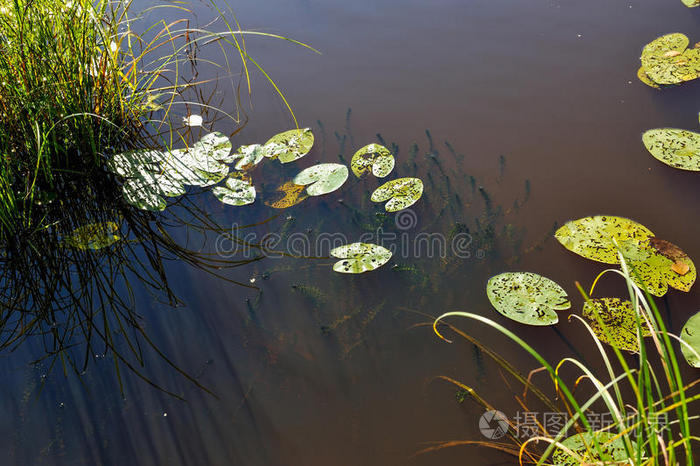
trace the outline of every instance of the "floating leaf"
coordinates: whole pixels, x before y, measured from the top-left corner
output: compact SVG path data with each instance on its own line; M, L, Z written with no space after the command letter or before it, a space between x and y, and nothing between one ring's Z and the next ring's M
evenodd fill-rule
M270 158L277 158L282 163L288 163L299 159L307 154L312 148L314 141L314 137L312 131L308 128L302 129L294 129L275 135L266 142L265 146L266 156Z
M636 313L630 301L624 301L618 298L594 298L584 304L583 311L583 316L587 318L593 331L600 340L610 345L626 351L639 352L637 333ZM640 328L642 337L650 336L650 332L644 321L640 316L642 326ZM596 313L601 318L599 323ZM606 336L606 330L610 337Z
M147 182L142 178L133 178L126 181L122 187L123 195L126 202L142 210L159 211L165 210L166 202L160 194L160 190Z
M65 244L71 247L82 250L98 250L112 245L122 239L117 233L120 227L114 222L108 221L101 223L91 223L77 228L64 240Z
M219 186L212 188L213 194L223 203L236 206L241 206L250 204L254 202L256 197L256 191L254 186L243 180L233 177L229 177L226 182L226 187L221 187Z
M351 162L351 168L355 176L359 178L365 175L371 171L373 175L379 178L384 178L393 170L395 163L394 157L386 147L378 144L369 144L358 150L353 156Z
M700 354L700 312L690 317L690 318L686 323L683 328L680 336L682 341L688 344L694 351L682 344L681 347L681 351L687 362L694 367L700 367L700 359L693 352Z
M392 256L391 251L379 245L364 243L354 243L338 247L330 251L331 256L342 259L334 264L333 269L335 272L357 274L362 273L376 269L388 262Z
M642 139L645 146L650 153L658 160L672 167L684 170L693 171L700 171L700 133L697 133L685 130L672 128L660 128L646 131L643 135Z
M650 293L656 296L662 296L667 292L668 286L688 292L698 277L694 263L682 250L670 242L654 237L653 233L644 226L626 218L610 216L594 216L568 222L554 234L558 241L568 249L586 258L610 264L619 264L617 244L628 265L636 272L631 275L634 281L646 287Z
M140 150L138 151L131 151L117 154L112 157L106 164L107 169L116 174L123 177L127 177L132 176L138 173L141 168L151 168L156 171L159 162L161 162L163 155L161 152L150 150Z
M389 212L395 212L409 207L415 203L421 197L423 190L423 184L421 180L417 178L399 178L388 182L377 188L370 197L373 202L383 202L388 200L385 206L385 210Z
M263 145L258 144L254 144L252 145L242 146L233 154L232 159L238 161L235 166L235 170L248 170L258 164L264 157L266 152Z
M552 463L557 466L579 466L582 464L629 464L630 460L625 447L625 441L616 433L604 431L597 431L595 432L585 432L573 435L563 440L561 444L575 453L581 459L579 460L560 449L556 450L552 457ZM633 452L637 450L636 442L630 440ZM596 447L596 440L599 447ZM598 453L599 449L602 455Z
M491 303L498 312L511 319L524 324L541 326L555 324L559 321L555 311L569 309L571 305L565 290L555 282L545 277L529 272L508 272L492 277L487 284L487 294Z
M164 173L168 175L171 179L179 181L184 184L203 187L213 185L225 178L229 171L228 167L216 160L208 158L201 153L194 152L192 149L178 149L168 152L165 156L162 165Z
M219 132L212 132L202 137L198 142L193 145L192 149L194 153L193 157L200 161L214 161L226 163L232 163L234 159L230 154L231 153L232 145L228 137Z
M348 170L345 165L333 163L325 163L309 167L300 172L294 179L293 183L297 185L308 185L306 192L311 196L318 196L332 192L338 189L344 184L348 177Z
M644 47L641 57L642 66L648 77L657 84L676 84L698 78L700 70L700 49L687 49L690 40L683 34L673 33L659 37Z
M642 82L648 86L656 89L660 89L660 86L650 79L645 70L643 66L641 66L638 70L637 75L638 79Z
M682 0L682 3L686 6L690 8L700 6L700 0Z
M276 209L285 209L300 203L309 196L305 193L306 186L302 185L297 185L292 182L288 181L275 190L283 195L276 200L266 202L265 204Z
M591 216L568 222L556 231L555 238L567 249L586 258L609 264L619 264L618 251L612 239L622 246L631 241L638 243L652 237L653 233L642 225L627 218L611 216Z

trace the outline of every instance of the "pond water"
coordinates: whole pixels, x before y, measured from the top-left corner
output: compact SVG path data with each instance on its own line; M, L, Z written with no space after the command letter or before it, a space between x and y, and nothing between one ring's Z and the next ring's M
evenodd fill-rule
M142 374L186 401L157 390L124 368L117 378L111 356L101 358L104 348L95 348L95 359L81 377L32 361L42 357L40 342L31 341L0 358L3 373L0 442L5 464L106 465L263 465L510 464L511 456L471 445L413 456L436 440L480 440L478 421L484 409L469 399L459 404L454 386L435 378L443 374L465 382L509 417L519 409L513 397L522 389L505 385L497 365L464 341L447 344L425 324L446 311L463 310L489 316L509 327L552 359L576 353L598 368L595 350L580 325L562 318L555 328L531 328L511 322L494 312L484 293L488 277L506 270L528 270L556 279L572 295L574 312L582 306L574 282L588 286L603 267L567 252L551 237L554 225L587 215L608 214L632 218L677 244L693 258L700 257L699 186L696 174L672 169L652 159L641 144L641 133L649 128L667 126L697 130L699 83L656 91L636 80L641 47L662 33L685 32L694 44L700 11L686 9L679 1L441 0L429 1L241 0L232 5L242 28L284 35L319 48L321 55L290 43L263 37L248 37L247 50L281 86L301 125L311 127L317 136L314 151L283 173L288 176L316 162L348 161L356 149L379 138L398 147L396 176L421 176L426 186L424 198L406 213L383 215L381 206L367 200L378 180L350 181L342 190L277 212L260 202L246 207L223 206L209 195L195 200L228 227L268 222L245 230L256 242L272 231L280 236L274 248L320 258L270 257L221 273L250 287L238 286L176 260L166 263L171 289L183 303L174 309L136 286L136 311L149 338L168 359L216 395L201 390L146 346ZM356 276L333 274L325 238L343 234L352 241L381 227L397 250L390 264L374 272ZM272 135L295 126L281 101L261 75L254 73L251 99L244 104L249 123L232 138L234 146L264 142ZM451 322L497 351L526 373L539 365L498 334L467 320ZM672 291L659 302L674 333L698 308L698 286L689 293ZM205 25L216 16L208 5L193 3L193 24ZM229 112L235 108L235 92L222 86L213 97ZM180 17L185 13L154 9L145 21ZM624 293L623 285L609 277L599 292ZM419 242L421 232L446 239L444 255L437 243ZM229 134L237 128L225 121L212 127ZM217 52L204 48L198 58L217 58ZM211 238L210 245L225 246L223 238ZM186 233L176 229L171 233L184 241ZM135 11L152 4L136 1Z

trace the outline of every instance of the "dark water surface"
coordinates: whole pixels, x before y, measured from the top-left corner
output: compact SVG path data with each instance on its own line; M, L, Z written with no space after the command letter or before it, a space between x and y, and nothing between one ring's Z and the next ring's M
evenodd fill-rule
M412 143L418 143L417 172L426 182L426 195L401 226L388 216L384 228L414 241L418 232L448 234L456 221L468 225L474 238L459 257L449 251L444 259L424 249L396 255L387 267L358 277L332 274L330 259L269 258L226 273L229 278L259 286L261 292L236 286L179 263L168 264L171 287L186 305L173 309L142 292L136 306L147 332L164 354L216 394L216 398L195 387L153 353L145 350L145 375L186 399L185 403L159 391L127 372L122 375L125 397L121 397L111 358L98 357L82 378L52 370L42 387L45 364L26 365L42 355L30 343L2 356L0 444L4 464L107 465L265 465L510 464L513 458L480 447L459 447L412 457L432 441L481 439L477 423L483 409L469 399L458 404L455 387L434 378L444 374L464 382L509 416L519 409L512 396L521 389L504 385L498 366L464 342L443 343L423 323L444 312L458 309L486 315L507 326L554 360L575 350L597 368L596 355L580 325L562 318L556 328L529 328L504 319L490 308L483 289L489 276L507 270L530 270L558 280L574 298L574 311L581 309L574 281L588 285L603 267L570 254L552 239L543 242L557 222L602 213L631 217L700 259L699 185L697 174L674 170L653 160L641 143L641 132L652 127L698 128L698 83L656 91L635 79L642 46L663 33L684 32L696 43L700 10L689 10L678 1L433 0L429 1L242 0L232 5L244 29L282 34L317 47L323 55L275 39L248 37L248 51L281 86L302 125L312 127L318 139L314 151L287 171L288 176L318 161L333 162L381 136L399 147L396 176L405 176ZM301 203L254 232L302 233L313 243L320 233L345 233L354 241L381 208L365 199L378 180L351 181L342 191ZM234 146L260 142L294 124L268 84L257 74L254 78L248 125L233 140ZM454 322L513 362L525 373L538 365L498 334L467 320ZM203 195L202 202L226 225L256 223L275 213L260 203L242 208L224 207ZM659 300L675 333L698 308L698 286L689 294L673 291ZM195 3L196 22L203 26L216 16L209 7ZM234 110L233 92L223 88L216 98ZM491 242L476 225L491 222L498 238ZM611 277L602 285L607 292L625 292ZM470 177L487 192L494 215L482 195L472 189ZM147 20L184 15L157 9ZM445 141L464 157L452 157ZM437 152L440 165L425 154Z

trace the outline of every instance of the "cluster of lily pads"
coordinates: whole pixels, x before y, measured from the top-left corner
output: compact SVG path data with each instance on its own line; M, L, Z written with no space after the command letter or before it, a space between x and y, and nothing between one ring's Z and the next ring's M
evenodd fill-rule
M696 79L700 76L700 43L695 44L692 48L688 48L689 40L684 34L674 33L659 37L644 47L641 57L641 66L638 72L639 80L652 87L658 88L662 85L673 85ZM658 160L674 168L691 171L700 171L700 133L674 128L659 128L646 131L642 137L642 141L649 152ZM698 2L693 1L693 6L697 6Z
M692 260L679 247L665 240L658 238L645 226L626 218L611 216L591 216L568 222L556 231L555 237L566 249L586 258L608 264L620 264L620 253L632 271L632 279L655 296L664 296L669 286L688 293L697 278L697 270ZM571 304L566 291L559 285L550 279L531 272L509 272L492 277L487 284L487 295L494 308L506 317L524 324L544 326L556 324L558 319L557 311L570 309ZM631 301L610 297L589 299L584 305L582 313L599 339L606 343L631 352L639 351L639 342L637 336L637 317ZM682 332L682 339L696 351L700 353L700 312L689 320ZM689 364L700 368L700 361L694 353L684 345L683 353ZM648 329L642 328L642 337L649 336Z
M224 204L242 206L254 203L257 194L249 172L265 159L277 160L282 163L294 162L309 153L314 144L314 136L309 128L285 131L272 137L264 144L243 145L232 153L232 145L228 137L218 132L207 134L191 147L164 151L140 150L121 153L114 156L107 163L108 169L123 179L122 190L125 201L141 210L162 211L167 207L166 197L175 197L186 194L186 186L211 187L212 194ZM283 209L298 204L308 197L325 195L339 189L349 178L349 170L345 165L336 163L322 163L304 169L293 178L277 188L278 199L265 204L274 208ZM334 266L334 270L343 273L362 273L383 266L391 257L391 252L382 246L364 243L354 243L331 250L331 256L341 259ZM410 207L422 196L423 184L419 178L397 178L382 184L371 194L371 200L378 203L385 202L386 212L396 212ZM357 179L371 174L378 178L384 178L392 172L395 165L394 155L385 147L378 144L368 144L357 151L352 157L350 168ZM88 241L90 249L110 243L90 237ZM85 236L76 231L77 237ZM95 232L94 226L88 230Z

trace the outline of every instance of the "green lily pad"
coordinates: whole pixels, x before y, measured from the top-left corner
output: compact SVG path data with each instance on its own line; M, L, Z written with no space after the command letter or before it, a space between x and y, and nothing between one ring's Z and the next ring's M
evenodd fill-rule
M313 146L314 142L314 137L310 128L295 129L280 133L269 139L265 144L266 156L273 159L277 158L281 163L288 163L299 159L307 154Z
M700 355L700 312L690 317L690 318L686 323L683 328L680 336L682 341L690 345L694 351ZM687 362L694 367L700 367L700 358L684 345L681 345L681 351Z
M208 157L202 152L196 152L192 149L176 149L168 152L164 157L162 164L163 172L168 175L171 179L176 180L184 184L204 187L213 185L219 182L225 178L229 171L228 166L214 159Z
M635 312L631 302L617 298L595 298L585 303L583 309L583 316L588 319L591 327L598 338L605 343L623 350L634 352L639 352L639 345L637 337L637 328ZM641 334L643 338L650 335L649 330L642 319ZM596 314L600 317L600 321L596 318ZM610 334L610 338L606 335L606 331Z
M257 144L252 144L254 145L241 146L232 157L232 161L238 160L235 166L235 170L247 170L257 165L261 161L262 161L266 153L264 146Z
M348 178L348 170L345 165L332 163L325 163L316 165L305 169L296 176L292 182L296 185L308 185L306 191L311 196L317 196L333 192L342 186Z
M641 59L642 66L647 75L653 82L664 85L677 84L697 78L700 71L700 49L687 49L689 41L686 35L678 33L672 33L660 37L645 46L642 52Z
M658 89L661 87L653 81L651 79L647 74L643 66L642 66L638 69L637 74L637 76L640 81L648 86L653 88Z
M423 190L423 184L421 180L417 178L399 178L388 182L377 188L370 197L373 202L383 202L388 200L384 208L388 212L394 212L402 210L411 206L422 196Z
M686 6L690 8L700 6L700 0L682 0L682 3Z
M658 160L672 167L684 170L693 171L700 171L700 133L697 133L685 130L672 128L660 128L646 131L643 135L642 139L645 146L650 153Z
M353 156L351 162L351 168L355 176L359 178L365 175L371 171L373 175L379 178L384 178L393 170L395 163L394 157L386 147L378 144L369 144L358 150Z
M696 268L690 258L679 248L670 242L654 237L653 233L642 225L629 219L611 216L592 216L568 222L555 233L557 240L569 250L586 258L609 264L620 264L614 240L616 241L629 266L637 272L631 276L640 285L644 285L650 293L656 296L662 296L667 292L668 286L688 292L697 278Z
M122 239L117 233L120 227L114 222L108 221L100 223L92 223L76 228L64 241L67 246L82 250L97 250L108 247Z
M202 137L198 142L193 145L192 149L197 156L194 157L203 160L207 160L207 159L225 163L232 163L233 161L231 154L232 145L228 137L219 132L213 132Z
M224 187L219 186L212 188L212 193L223 203L236 206L241 206L251 204L255 201L256 195L255 187L245 180L233 177L229 177L226 181L226 186Z
M330 251L331 256L342 259L334 264L333 270L342 273L358 274L377 269L388 262L392 256L391 251L379 245L366 243L354 243L338 247Z
M156 211L160 211L164 210L167 204L163 198L159 189L142 178L132 178L125 181L122 187L123 196L126 202L142 210Z
M123 177L128 177L137 174L139 170L145 167L157 170L158 165L162 159L162 153L157 151L149 150L140 150L136 151L132 151L116 154L109 159L106 164L107 169L116 174Z
M618 251L612 239L622 246L628 242L638 243L652 237L653 233L642 225L629 219L621 217L598 215L569 221L555 232L555 237L564 247L573 252L586 258L609 264L619 264Z
M511 319L524 324L541 326L556 324L559 318L555 311L569 309L571 305L565 290L555 282L545 277L529 272L508 272L492 277L487 284L487 294L491 303L498 312Z
M624 440L615 433L604 431L598 431L593 433L587 432L579 433L564 439L561 443L580 457L582 460L577 460L567 453L560 449L556 450L552 457L552 463L557 466L579 466L583 464L628 464L630 460L627 454ZM630 441L633 449L636 451L637 447L635 441ZM598 454L598 448L599 448L603 455ZM598 447L597 449L594 442L597 440Z

